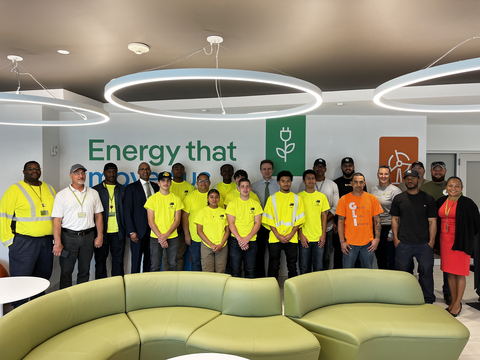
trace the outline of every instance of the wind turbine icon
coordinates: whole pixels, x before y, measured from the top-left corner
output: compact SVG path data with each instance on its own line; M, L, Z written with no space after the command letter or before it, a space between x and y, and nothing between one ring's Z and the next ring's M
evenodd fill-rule
M403 178L403 173L402 168L403 166L407 166L406 170L410 169L411 163L407 163L402 161L399 156L402 156L406 158L406 161L410 161L410 159L408 155L402 152L395 150L395 155L392 155L389 159L388 164L391 169L392 174L396 168L397 171L395 177L395 182L392 183L394 184L398 184L402 182ZM396 160L395 161L395 166L392 166L392 160L395 156Z

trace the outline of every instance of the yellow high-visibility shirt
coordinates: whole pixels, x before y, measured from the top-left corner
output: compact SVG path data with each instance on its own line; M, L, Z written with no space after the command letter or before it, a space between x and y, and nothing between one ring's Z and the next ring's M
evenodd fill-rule
M32 186L24 181L20 181L7 189L0 202L0 238L5 246L10 246L13 242L14 234L11 227L12 221L16 221L15 232L19 234L35 237L39 237L53 234L53 224L51 215L56 192L52 187L44 182L39 186Z

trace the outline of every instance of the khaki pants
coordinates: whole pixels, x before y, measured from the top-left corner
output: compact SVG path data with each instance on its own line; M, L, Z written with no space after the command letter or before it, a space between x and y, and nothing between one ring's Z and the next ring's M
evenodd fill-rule
M201 255L202 271L206 272L210 272L225 273L226 266L228 257L228 246L224 246L218 253L216 253L202 242L201 247Z

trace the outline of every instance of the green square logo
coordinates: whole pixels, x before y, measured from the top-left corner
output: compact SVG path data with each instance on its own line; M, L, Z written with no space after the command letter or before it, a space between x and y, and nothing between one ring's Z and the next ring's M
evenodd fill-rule
M306 116L295 116L291 117L276 119L266 119L266 158L272 160L275 165L275 174L283 170L288 170L295 176L302 176L305 169L306 137Z

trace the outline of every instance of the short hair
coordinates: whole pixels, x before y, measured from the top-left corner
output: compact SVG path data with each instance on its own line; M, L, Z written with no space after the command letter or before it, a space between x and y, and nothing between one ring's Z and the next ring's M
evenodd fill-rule
M277 182L280 181L281 177L289 177L292 182L293 180L293 176L291 172L289 171L280 171L277 175Z
M27 165L31 163L37 164L40 168L40 164L36 161L27 161L29 162L25 163L23 170L26 170L27 169Z
M352 180L353 182L353 178L357 176L359 176L363 177L363 181L365 181L365 177L362 173L358 172L357 172L353 174L351 182Z
M183 164L178 162L178 163L173 164L172 167L172 171L174 167L178 165L182 166L184 170L185 168L185 166Z
M238 183L238 185L239 187L241 183L244 182L248 182L250 185L251 183L249 179L245 177L245 178L240 179Z
M274 164L272 160L267 159L263 160L260 163L260 170L263 164L268 164L272 165L272 168L274 168Z
M234 179L235 179L240 176L243 176L244 178L248 178L248 175L246 171L241 169L239 170L237 170L234 174Z
M378 169L378 170L383 169L388 169L389 173L391 173L391 171L390 166L386 165L380 165ZM378 174L378 171L377 172Z
M210 179L210 177L207 173L203 172L199 174L198 173L197 180L198 182L198 178L203 175L204 177L205 175L208 179L209 181Z
M306 176L306 175L311 174L315 176L316 176L315 170L314 172L312 169L307 169L309 170L305 170L302 176L302 179L305 180Z
M455 176L450 176L452 177L449 177L446 184L447 184L451 181L449 180L455 180L453 179L459 180L463 188L463 182L459 177Z
M222 169L226 166L230 166L232 168L232 172L234 169L233 165L229 164L224 164L220 167L220 171L222 171Z

